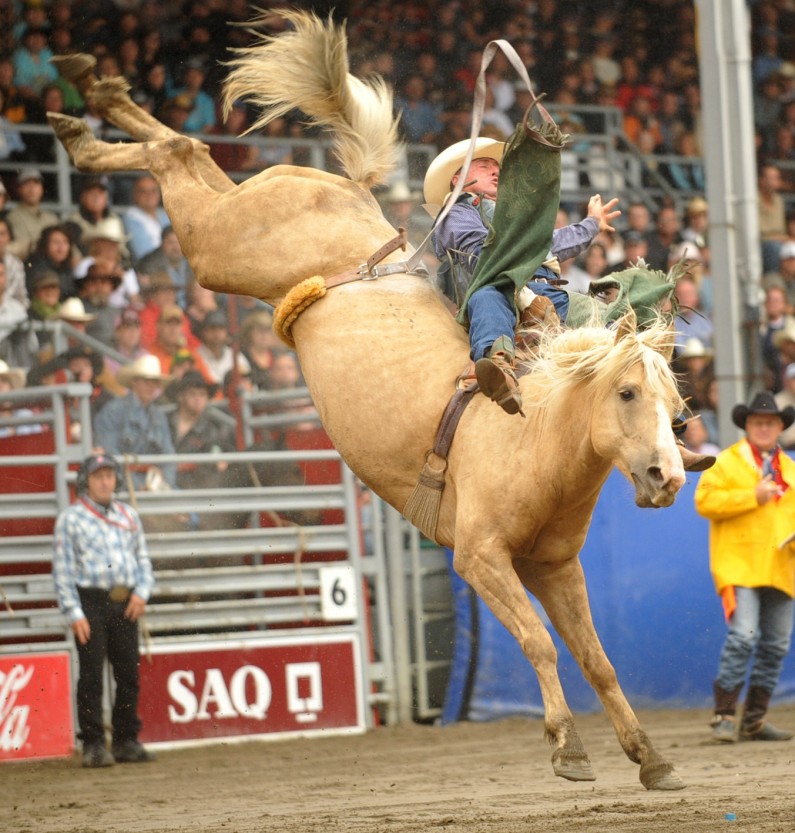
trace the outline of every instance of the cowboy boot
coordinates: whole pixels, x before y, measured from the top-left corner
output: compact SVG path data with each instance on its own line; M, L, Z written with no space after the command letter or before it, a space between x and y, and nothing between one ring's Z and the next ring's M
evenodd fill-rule
M509 414L521 413L521 395L514 370L514 345L507 336L501 336L492 346L487 357L480 358L475 364L475 376L482 392L498 404Z
M715 455L703 454L698 454L687 449L682 440L676 437L676 443L679 449L685 471L694 472L701 472L713 466L716 460Z
M768 741L785 741L793 738L793 732L778 729L764 719L766 715L772 693L758 686L750 686L745 702L739 737L741 741L753 740Z
M723 743L732 743L736 741L737 737L735 718L737 702L742 688L742 682L731 691L726 691L720 687L716 680L713 686L715 705L714 715L710 723L714 740Z
M551 299L545 296L537 295L527 307L522 310L520 320L522 327L560 327L561 323L559 316Z

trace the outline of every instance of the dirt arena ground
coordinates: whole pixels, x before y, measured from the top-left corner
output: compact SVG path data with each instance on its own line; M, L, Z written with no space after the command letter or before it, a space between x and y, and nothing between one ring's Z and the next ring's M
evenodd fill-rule
M445 728L418 726L379 729L365 735L221 745L160 753L154 764L119 766L103 770L82 770L78 759L0 765L0 830L16 833L269 833L276 830L298 833L418 833L440 830L450 833L568 833L600 831L615 833L792 833L795 829L795 743L746 743L719 747L709 742L707 711L646 711L639 714L646 729L686 782L686 790L666 793L648 792L639 783L636 766L625 758L603 714L578 716L577 724L597 774L596 782L574 784L553 776L540 722L517 719L488 724L461 724ZM775 723L795 728L795 706L781 706L774 710Z

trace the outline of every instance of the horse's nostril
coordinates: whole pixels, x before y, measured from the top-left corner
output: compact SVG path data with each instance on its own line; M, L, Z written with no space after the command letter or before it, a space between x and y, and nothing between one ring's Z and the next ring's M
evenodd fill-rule
M655 481L660 482L664 480L662 472L660 468L656 466L652 466L647 469L647 472L650 478Z

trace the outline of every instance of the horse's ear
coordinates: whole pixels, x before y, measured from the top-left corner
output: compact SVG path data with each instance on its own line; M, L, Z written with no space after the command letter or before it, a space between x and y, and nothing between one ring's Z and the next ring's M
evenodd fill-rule
M631 335L635 335L637 331L637 319L634 311L630 308L617 322L615 343L617 344L624 338Z

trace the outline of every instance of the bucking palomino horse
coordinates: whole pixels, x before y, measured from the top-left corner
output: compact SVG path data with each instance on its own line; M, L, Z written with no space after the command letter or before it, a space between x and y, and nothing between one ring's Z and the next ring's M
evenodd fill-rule
M166 127L132 103L123 80L95 77L92 58L80 54L58 59L59 68L104 117L137 140L131 144L97 141L84 121L50 113L50 121L78 169L91 172L148 171L159 181L167 213L200 284L215 291L255 296L284 311L307 383L324 426L345 461L366 485L401 512L414 491L459 376L468 364L468 338L423 275L371 273L363 264L396 235L371 192L395 166L398 148L391 93L380 78L364 82L349 73L344 29L305 12L282 12L292 27L278 36L263 36L233 59L225 87L225 104L244 97L262 110L255 127L296 107L331 133L344 176L286 164L273 167L237 185L215 166L205 145ZM640 780L647 789L678 790L684 783L648 738L621 689L593 626L579 555L599 492L614 465L632 482L639 507L670 506L685 478L670 425L683 406L668 365L673 335L663 321L641 330L629 314L613 329L588 327L544 335L530 371L519 380L527 417L511 416L482 395L475 396L461 417L449 455L433 539L454 550L454 566L517 640L538 675L555 774L573 781L595 779L559 681L554 643L525 591L530 591L541 604L600 698L627 756L640 766ZM405 256L397 249L382 260L386 267Z

